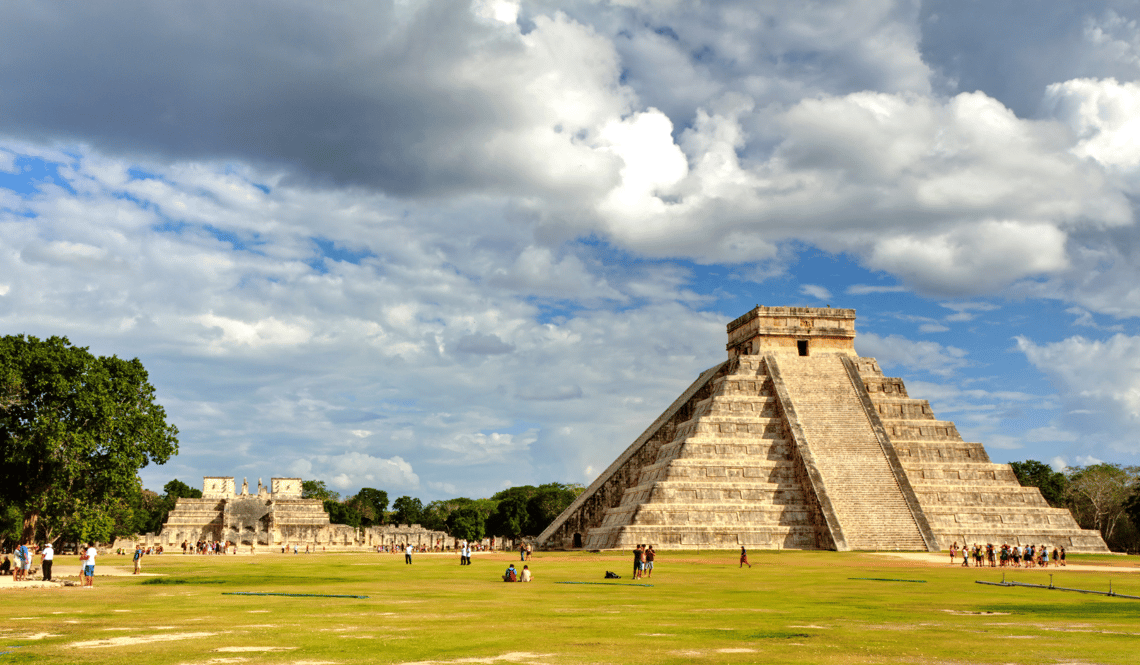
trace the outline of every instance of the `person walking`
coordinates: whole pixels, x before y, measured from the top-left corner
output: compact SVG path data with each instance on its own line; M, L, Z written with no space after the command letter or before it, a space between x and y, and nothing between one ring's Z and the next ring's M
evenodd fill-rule
M134 570L133 574L137 575L141 573L141 560L143 556L143 550L141 544L137 544L136 549L133 556L134 566Z
M43 573L42 577L43 581L51 581L52 577L52 567L54 556L54 552L52 544L49 540L45 545L41 553L41 566Z
M412 564L412 560L413 546L409 543L407 543L405 551L405 561L407 565Z
M739 568L741 568L745 565L748 565L750 569L752 565L748 562L746 550L744 546L741 546L740 560L740 564Z

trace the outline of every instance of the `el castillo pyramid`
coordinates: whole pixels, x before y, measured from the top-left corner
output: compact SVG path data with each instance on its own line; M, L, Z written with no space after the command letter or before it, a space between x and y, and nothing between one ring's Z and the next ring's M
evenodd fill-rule
M1049 507L1036 487L1021 487L1009 465L992 463L981 443L964 442L952 422L936 420L928 401L910 398L901 379L885 377L874 359L858 357L854 349L855 309L758 307L728 324L728 360L707 370L538 537L541 548L630 549L642 542L666 549L713 547L939 551L953 542L1063 546L1072 551L1108 551L1098 531L1080 529L1067 510Z

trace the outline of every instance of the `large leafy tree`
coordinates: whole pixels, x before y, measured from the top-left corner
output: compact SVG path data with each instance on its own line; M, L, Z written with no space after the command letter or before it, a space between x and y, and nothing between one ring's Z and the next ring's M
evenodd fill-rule
M1037 487L1048 504L1053 507L1065 507L1067 503L1068 477L1063 473L1056 471L1048 465L1036 460L1029 460L1022 462L1009 462L1020 484L1024 487Z
M457 508L449 512L446 521L447 532L453 537L472 541L479 541L485 536L485 516L478 506L472 503Z
M1140 467L1125 467L1118 464L1102 463L1068 470L1070 508L1081 527L1099 530L1109 547L1115 549L1128 549L1130 541L1135 539L1131 533L1132 521L1127 517L1125 504L1140 482Z
M422 500L408 496L401 496L394 501L393 506L395 513L393 517L394 522L398 524L419 524L421 520L423 509Z
M21 540L32 540L41 519L43 532L58 534L69 531L79 538L106 538L114 535L124 507L141 491L137 471L150 463L162 464L177 453L177 428L167 423L164 409L155 402L155 392L140 361L97 356L59 336L41 340L31 336L17 335L0 338L0 504L17 507L22 514Z
M386 491L371 488L362 488L357 494L345 501L360 515L360 526L367 527L383 524L389 500Z
M323 501L330 500L337 501L340 497L339 493L327 488L326 483L322 480L302 480L302 498L309 499L318 499Z

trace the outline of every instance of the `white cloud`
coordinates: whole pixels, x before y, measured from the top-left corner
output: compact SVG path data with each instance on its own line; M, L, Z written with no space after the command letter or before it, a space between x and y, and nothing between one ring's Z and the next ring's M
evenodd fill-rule
M910 370L926 371L939 376L948 376L968 365L965 350L928 341L913 341L899 335L880 336L873 333L860 333L856 338L855 343L859 356L875 357L883 368L904 367Z
M818 300L829 300L831 297L831 293L824 287L817 285L805 284L800 286L800 293L809 296Z
M1061 420L1070 427L1087 432L1088 443L1107 445L1116 450L1140 452L1140 438L1136 433L1136 426L1140 419L1140 337L1117 334L1105 340L1091 340L1084 337L1070 337L1059 342L1039 344L1025 337L1017 337L1017 346L1032 364L1052 381L1064 402L1066 413Z
M898 293L907 291L906 287L900 286L880 286L859 284L855 284L848 287L845 291L848 295L866 295L882 293Z

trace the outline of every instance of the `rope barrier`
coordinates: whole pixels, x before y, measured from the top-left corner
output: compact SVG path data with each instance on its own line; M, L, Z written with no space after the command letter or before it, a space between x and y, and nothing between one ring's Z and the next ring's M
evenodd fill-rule
M901 579L879 578L847 578L850 580L882 581L891 582L923 583L926 583L926 580L915 580Z
M278 593L268 592L264 593L254 592L223 592L222 595L264 596L306 597L341 598L347 598L366 599L370 596L360 595L347 595L325 594L289 593Z
M560 584L574 584L595 585L618 586L652 587L655 585L647 584L621 583L592 582L576 581L561 581L555 583Z

